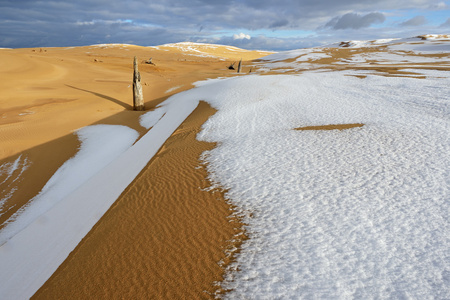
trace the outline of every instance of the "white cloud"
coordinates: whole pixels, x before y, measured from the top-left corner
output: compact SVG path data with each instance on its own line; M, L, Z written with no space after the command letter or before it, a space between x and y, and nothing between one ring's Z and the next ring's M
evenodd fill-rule
M233 40L243 40L245 39L250 40L251 38L251 36L243 33L242 32L239 34L234 34L233 36Z

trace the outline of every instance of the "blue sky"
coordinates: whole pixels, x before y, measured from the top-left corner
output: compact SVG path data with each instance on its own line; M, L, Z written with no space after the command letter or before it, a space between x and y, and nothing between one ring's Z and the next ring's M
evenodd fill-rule
M75 0L71 1L41 0L0 0L0 47L20 48L25 47L76 46L104 43L126 43L147 46L186 41L223 44L236 46L248 49L275 50L284 50L315 46L346 40L366 40L395 37L408 37L420 34L435 33L450 33L450 1L434 0L239 0L230 1L212 0Z

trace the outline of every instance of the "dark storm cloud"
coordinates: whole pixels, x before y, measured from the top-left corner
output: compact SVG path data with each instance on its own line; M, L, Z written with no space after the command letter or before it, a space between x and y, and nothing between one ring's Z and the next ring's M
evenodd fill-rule
M195 38L209 39L220 31L239 33L243 30L297 30L314 31L328 23L329 28L338 29L367 27L378 22L384 21L384 14L368 12L401 9L428 9L432 7L444 7L441 0L286 0L236 0L232 1L216 0L132 0L125 1L111 0L0 0L0 47L67 46L83 45L96 43L127 42L143 45L150 45L191 40ZM258 38L260 45L272 43L277 47L282 43L290 44L290 39ZM256 43L257 39L252 39L251 43ZM336 15L341 17L333 19Z
M277 21L273 23L268 27L270 28L278 28L283 27L288 25L290 23L286 20L281 20Z
M383 23L386 18L382 13L377 12L373 12L365 15L361 15L354 13L348 13L342 16L334 18L327 23L324 27L330 27L334 29L358 29L368 27L374 24L379 23Z
M423 16L416 16L400 24L400 26L420 26L426 24L427 22L426 18Z

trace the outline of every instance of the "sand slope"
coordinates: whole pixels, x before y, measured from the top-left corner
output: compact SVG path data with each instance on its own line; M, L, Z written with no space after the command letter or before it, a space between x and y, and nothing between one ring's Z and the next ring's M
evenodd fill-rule
M35 295L35 299L78 299L86 297L94 299L197 299L209 297L216 291L212 282L221 280L223 271L218 262L222 260L226 261L225 248L233 246L227 241L239 231L236 219L223 217L231 214L230 208L223 200L223 194L218 191L212 193L204 190L210 184L205 180L206 172L203 168L198 168L200 155L205 149L210 149L215 145L202 142L198 142L195 138L200 126L214 110L203 102L196 110L172 136L135 181L69 257L59 269Z
M226 68L239 57L248 60L268 54L242 50L242 55L219 46L209 50L208 56L187 52L178 46L162 50L152 47L141 47L126 45L98 45L89 47L30 49L0 49L0 173L0 225L38 193L53 174L66 160L75 155L80 143L73 131L91 124L117 124L129 126L143 135L147 130L139 125L139 117L143 113L131 111L132 60L134 55L139 57L146 109L151 109L172 94L191 88L194 81L236 74ZM38 295L82 298L88 295L107 295L117 297L147 295L150 285L153 295L162 295L169 290L175 295L190 294L204 296L203 291L214 292L213 282L221 278L222 269L218 264L219 260L226 260L224 251L235 232L236 224L230 223L228 217L232 212L220 193L209 193L199 189L208 185L204 180L205 171L196 168L200 153L210 145L193 143L197 129L212 111L206 108L195 114L193 124L184 126L184 133L178 132L179 151L172 153L172 161L164 162L159 158L151 164L178 166L166 168L166 185L148 189L160 177L143 172L139 188L148 194L136 193L126 198L135 200L134 212L115 208L120 214L109 219L123 230L105 229L111 234L106 237L103 231L95 238L88 237L86 241L96 240L95 247L78 248ZM73 268L80 270L84 272L78 283L73 282ZM114 255L105 255L97 250L102 243ZM175 233L170 244L160 237L171 232ZM168 210L182 200L187 201L176 211ZM165 202L165 214L153 206ZM63 270L68 270L70 279L63 284L65 274ZM124 236L132 237L127 244L121 242ZM144 64L151 56L155 65ZM107 267L88 269L86 265ZM184 214L189 205L194 206L188 210L193 214ZM156 237L149 226L159 232ZM161 274L168 264L173 265ZM114 265L122 259L123 265ZM205 203L209 203L208 211L205 210ZM174 219L174 212L180 217ZM199 236L201 241L193 242ZM177 253L170 254L170 248ZM134 275L124 276L132 271ZM80 257L76 253L87 254ZM99 291L99 285L105 286ZM129 262L134 262L132 269Z
M225 59L227 51L214 50L222 56L214 58L211 54L207 57L187 54L178 48L174 48L168 51L150 47L141 47L126 45L99 45L87 47L31 49L4 49L0 50L0 132L0 166L16 161L21 154L21 159L28 160L27 166L23 172L17 170L0 189L0 199L6 199L0 211L0 225L4 222L38 192L62 163L74 155L79 144L76 136L71 133L84 126L95 124L119 124L128 126L143 134L147 129L140 127L138 117L143 113L131 111L132 97L132 59L135 54L141 62L152 58L156 65L140 64L146 108L150 109L174 93L189 89L193 82L204 79L235 74L225 67L231 63ZM243 51L243 59L251 59L263 55L258 52ZM234 61L237 52L232 52L230 61ZM3 183L7 176L0 175L0 179Z

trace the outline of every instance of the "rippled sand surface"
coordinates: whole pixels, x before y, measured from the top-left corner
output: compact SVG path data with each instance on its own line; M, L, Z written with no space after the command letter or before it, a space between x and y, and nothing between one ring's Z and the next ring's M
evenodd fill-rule
M216 288L213 283L222 279L223 269L217 262L230 260L225 255L226 248L233 245L228 241L240 231L238 221L231 216L230 206L224 201L222 191L208 192L203 189L208 187L205 168L199 166L199 156L204 150L212 148L214 144L196 141L195 137L200 126L215 111L205 103L201 104L173 135L152 161L88 235L48 281L35 295L35 299L183 299L211 298Z

